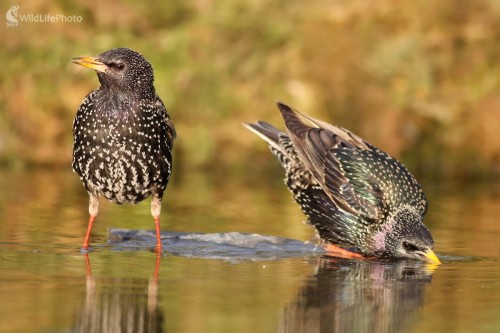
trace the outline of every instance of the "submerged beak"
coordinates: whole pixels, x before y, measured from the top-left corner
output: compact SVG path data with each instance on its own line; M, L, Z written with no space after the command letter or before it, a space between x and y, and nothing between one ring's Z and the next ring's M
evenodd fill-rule
M72 59L72 62L79 65L96 70L97 71L105 73L109 68L107 65L99 61L98 58L94 57L77 57Z
M422 252L423 259L422 257L422 259L432 264L436 265L440 265L441 263L441 262L435 253L430 249L425 252Z

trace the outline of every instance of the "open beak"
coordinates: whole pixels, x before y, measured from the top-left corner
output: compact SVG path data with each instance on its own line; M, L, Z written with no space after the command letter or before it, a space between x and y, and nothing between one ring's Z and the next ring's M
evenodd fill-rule
M107 65L99 61L98 58L94 57L76 57L72 59L73 63L89 68L93 69L100 72L105 73L109 68Z
M430 249L425 252L422 252L422 259L432 264L436 265L440 265L441 263L441 262L435 253Z

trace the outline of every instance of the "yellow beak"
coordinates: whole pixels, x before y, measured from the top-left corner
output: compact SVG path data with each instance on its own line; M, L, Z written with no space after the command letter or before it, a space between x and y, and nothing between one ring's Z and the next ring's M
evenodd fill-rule
M436 265L440 265L441 263L441 262L435 253L430 249L427 252L423 253L424 257L424 261L425 260L431 263Z
M96 70L97 71L105 73L109 68L107 65L99 61L98 58L94 57L77 57L72 59L72 62L79 65Z

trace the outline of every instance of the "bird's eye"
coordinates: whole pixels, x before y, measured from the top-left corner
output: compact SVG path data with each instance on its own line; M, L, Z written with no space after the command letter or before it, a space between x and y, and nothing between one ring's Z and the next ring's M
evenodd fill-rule
M109 63L108 66L109 67L112 69L115 69L120 71L124 69L125 67L124 63L118 62L119 63L113 62L111 63Z
M413 244L409 242L405 241L403 241L402 244L403 248L408 252L414 252L419 251L419 248Z

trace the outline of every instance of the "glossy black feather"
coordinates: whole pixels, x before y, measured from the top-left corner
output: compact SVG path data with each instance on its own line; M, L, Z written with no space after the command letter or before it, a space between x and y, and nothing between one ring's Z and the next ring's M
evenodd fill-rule
M404 240L409 239L415 243L417 248L430 249L433 245L432 237L421 221L427 209L427 200L419 184L402 164L390 156L349 131L301 114L282 103L278 103L288 133L284 133L264 122L245 125L270 144L271 150L279 159L286 172L285 182L323 242L355 246L363 253L372 255L405 256L401 249Z
M137 203L153 193L161 200L172 172L172 151L175 129L163 103L156 93L153 84L153 72L149 63L137 52L127 49L115 49L99 55L99 59L110 66L118 61L123 62L127 67L122 75L98 72L100 87L92 92L85 98L77 112L73 125L74 146L72 168L79 176L89 194L97 197L102 196L115 203Z

